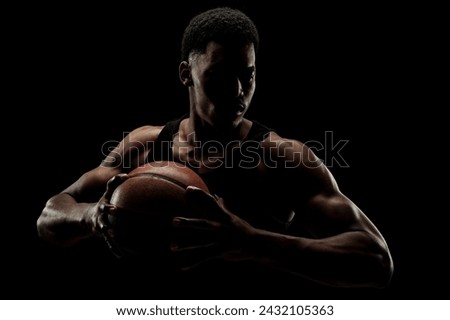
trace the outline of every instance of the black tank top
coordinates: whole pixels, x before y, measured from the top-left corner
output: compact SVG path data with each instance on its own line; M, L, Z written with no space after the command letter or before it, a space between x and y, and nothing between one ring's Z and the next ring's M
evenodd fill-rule
M188 116L186 113L185 115L175 120L170 121L166 124L153 144L152 149L148 156L147 160L148 162L157 161L173 161L173 155L172 151L173 137L178 133L180 124L182 120L186 119ZM258 143L264 140L267 135L273 130L258 122L253 120L253 124L244 142L256 142Z
M144 296L148 299L212 299L280 299L328 299L330 295L326 288L307 281L262 265L256 264L251 261L243 261L238 264L220 260L212 260L188 272L180 272L172 269L170 265L156 271L151 271L156 268L152 259L146 262L138 261L138 263L125 264L125 272L121 269L115 274L121 274L127 276L127 281L111 281L106 283L112 287L108 292L115 296L117 291L117 286L121 285L119 292L128 299L139 299ZM241 145L238 156L232 160L232 164L246 164L248 168L240 167L228 171L226 167L213 170L211 173L201 175L214 192L224 199L234 199L225 205L233 212L234 206L239 207L243 218L255 227L278 232L284 232L290 223L289 219L273 215L279 209L283 202L267 201L267 199L281 199L280 194L272 195L283 189L275 183L271 184L270 178L263 177L256 167L252 169L249 154L256 155L261 153L260 143L273 130L253 120L253 124L245 140ZM159 134L147 159L149 162L161 160L173 161L172 145L174 135L178 133L180 123L186 116L168 122ZM302 289L294 292L285 289L287 283L291 287ZM155 282L155 274L160 280ZM276 187L267 188L268 184ZM245 201L249 196L252 201Z

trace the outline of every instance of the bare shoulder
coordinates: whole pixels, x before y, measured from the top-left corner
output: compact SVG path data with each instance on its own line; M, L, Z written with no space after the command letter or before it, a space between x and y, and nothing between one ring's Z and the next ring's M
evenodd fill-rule
M297 140L283 137L274 132L271 132L262 142L262 147L265 154L270 154L271 158L283 167L295 167L301 169L314 168L322 166L322 162L308 146L302 142Z
M131 169L138 166L144 162L146 157L153 146L153 142L157 139L163 127L164 126L153 126L147 125L136 128L126 135L124 137L117 145L105 158L102 163L102 166L111 167L119 167Z
M137 128L132 131L126 136L125 137L124 142L127 143L146 143L151 142L156 140L163 127L164 126L155 126L145 125L147 126L142 126Z
M320 158L315 154L313 150L304 143L298 140L283 137L272 131L262 143L262 148L265 155L266 166L278 177L282 178L285 182L289 183L293 182L300 187L298 183L306 187L311 192L322 192L326 190L334 193L337 189L337 185L335 180L331 173Z
M88 202L97 201L99 197L103 194L107 181L119 173L127 173L144 161L152 141L155 141L163 127L161 126L143 126L135 129L129 133L114 147L108 152L100 165L85 173L75 182L63 191L70 194L79 201Z

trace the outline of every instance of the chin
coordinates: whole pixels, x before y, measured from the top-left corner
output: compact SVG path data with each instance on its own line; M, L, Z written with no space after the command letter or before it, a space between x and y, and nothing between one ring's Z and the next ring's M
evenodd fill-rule
M214 119L212 123L214 127L219 128L225 130L230 130L236 128L241 123L243 119L243 115L241 116L236 117L230 118L232 117L218 116L218 117Z

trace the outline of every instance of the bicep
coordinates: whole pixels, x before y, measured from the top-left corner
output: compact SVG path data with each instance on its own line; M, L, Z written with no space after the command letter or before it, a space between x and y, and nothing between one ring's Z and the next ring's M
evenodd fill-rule
M295 215L288 232L293 235L305 235L315 238L324 238L352 232L362 232L383 246L383 238L375 226L356 204L341 192L333 175L321 160L316 156L312 150L305 145L297 141L291 140L278 139L271 150L276 150L280 162L283 170L279 171L284 185L290 186L286 192L288 198ZM283 165L289 160L290 167Z
M325 165L309 148L303 146L302 151L298 153L302 155L301 161L302 165L298 166L291 176L298 181L302 181L301 185L296 191L298 196L292 197L297 200L295 211L300 213L303 226L309 233L315 237L320 238L331 236L346 232L357 231L367 231L376 234L378 232L374 226L358 206L341 192L333 175Z
M338 191L317 193L309 199L308 199L304 208L305 219L304 219L306 226L310 233L316 237L321 238L331 236L345 232L363 230L367 229L368 225L368 220L359 208L350 200Z
M316 192L311 193L305 202L305 215L306 225L311 234L320 238L332 236L347 232L358 231L362 231L377 238L381 236L379 232L375 226L359 207L339 190L337 183L332 175L326 167L324 165L315 173L313 177L316 181Z
M69 194L79 202L97 202L106 190L107 183L111 178L120 173L127 173L138 166L143 164L149 151L149 146L159 133L162 127L143 126L134 130L129 134L116 146L109 153L98 167L91 170L82 175L79 179L63 191Z

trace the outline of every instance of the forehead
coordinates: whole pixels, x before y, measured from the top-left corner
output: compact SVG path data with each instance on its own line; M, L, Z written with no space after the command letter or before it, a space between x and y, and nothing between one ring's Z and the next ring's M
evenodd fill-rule
M246 67L254 66L256 57L253 43L247 44L241 45L243 44L224 44L212 41L213 42L209 42L204 53L198 55L198 63L205 63L210 65L223 64L229 64L242 65Z

